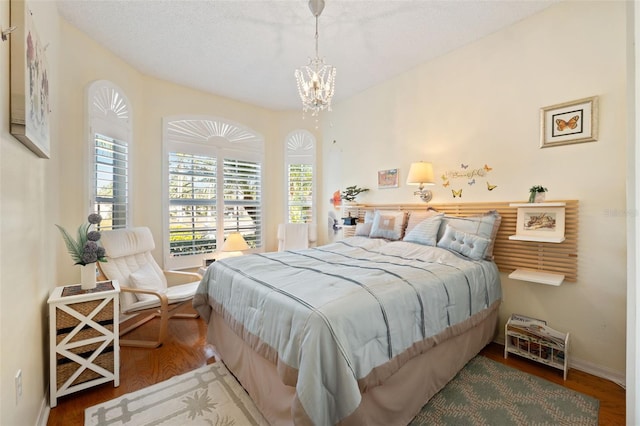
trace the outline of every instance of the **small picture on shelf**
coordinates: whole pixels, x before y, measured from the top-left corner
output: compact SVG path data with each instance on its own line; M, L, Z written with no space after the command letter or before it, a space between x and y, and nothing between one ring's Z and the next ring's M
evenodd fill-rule
M516 235L521 236L556 238L564 237L565 223L565 211L564 207L540 207L532 206L530 207L519 207L517 213Z

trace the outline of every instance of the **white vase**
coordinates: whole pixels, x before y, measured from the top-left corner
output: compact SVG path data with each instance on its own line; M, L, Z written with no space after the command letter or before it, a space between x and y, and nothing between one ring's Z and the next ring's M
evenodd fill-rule
M535 203L540 203L544 202L546 197L546 193L544 192L537 192L535 196Z
M96 273L97 271L95 263L89 263L89 264L81 266L81 289L88 290L92 289L96 287Z

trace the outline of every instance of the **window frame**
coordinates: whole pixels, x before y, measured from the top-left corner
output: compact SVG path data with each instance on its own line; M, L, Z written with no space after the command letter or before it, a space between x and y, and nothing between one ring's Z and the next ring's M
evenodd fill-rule
M306 223L316 223L317 217L317 183L316 138L309 130L298 129L289 133L285 139L284 184L284 223L290 223L289 178L290 165L301 164L309 164L312 168L312 194L310 222Z
M260 235L260 245L248 252L264 252L265 242L264 211L265 207L265 176L264 139L260 134L247 127L224 118L209 116L199 116L181 115L163 118L163 183L162 187L163 207L163 252L165 269L182 269L202 266L204 260L212 257L218 252L224 237L224 213L225 209L224 190L224 160L228 159L255 162L260 164L260 211L257 229ZM169 181L169 152L179 152L215 157L217 174L216 185L216 250L212 253L197 254L180 256L171 256L170 249ZM179 129L176 123L181 123Z
M131 166L133 162L133 132L131 104L121 88L108 80L97 80L88 85L86 91L86 109L87 113L86 130L87 140L85 152L86 175L88 184L86 189L87 199L86 211L87 215L95 212L95 206L97 202L97 180L96 173L97 167L95 159L96 139L97 134L126 144L127 148L126 187L126 202L125 225L118 228L131 227L133 215L132 190L132 179Z

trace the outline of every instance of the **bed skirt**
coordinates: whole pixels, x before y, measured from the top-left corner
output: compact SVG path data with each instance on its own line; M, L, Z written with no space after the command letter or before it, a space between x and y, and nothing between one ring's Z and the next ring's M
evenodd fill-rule
M461 323L448 328L434 337L434 346L426 352L411 359L380 385L366 390L362 395L361 403L356 410L340 422L341 425L406 425L415 417L427 401L441 389L485 346L494 338L497 328L499 300L492 305ZM299 425L312 424L296 398L295 387L285 385L280 378L275 365L258 354L231 330L220 315L214 310L209 321L207 335L208 342L213 344L218 355L247 391L265 418L273 425Z

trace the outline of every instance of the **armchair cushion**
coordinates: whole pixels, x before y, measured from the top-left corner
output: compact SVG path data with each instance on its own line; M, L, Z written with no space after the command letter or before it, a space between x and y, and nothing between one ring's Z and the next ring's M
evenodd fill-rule
M146 263L134 272L130 274L130 280L132 288L157 291L162 292L166 291L167 287L167 281L165 276L162 272L158 273L151 263ZM151 300L158 301L157 297L149 294L141 293L136 293L136 298L140 301Z
M163 292L171 303L175 303L185 301L191 299L194 295L200 282L201 281L197 281L184 284L170 286ZM135 293L139 300L130 304L125 308L123 306L123 313L128 314L133 314L137 311L144 310L156 306L159 302L159 297L152 295L144 295L149 297L145 300L140 300L140 293Z

